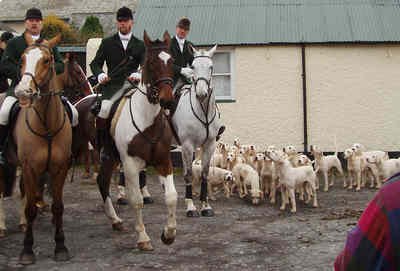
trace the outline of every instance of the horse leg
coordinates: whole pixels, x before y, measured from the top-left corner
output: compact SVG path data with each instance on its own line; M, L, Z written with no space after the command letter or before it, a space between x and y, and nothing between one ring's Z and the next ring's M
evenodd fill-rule
M215 144L216 144L214 140L210 140L209 142L203 145L203 149L201 161L202 161L201 168L202 166L201 175L201 189L200 193L201 209L201 215L203 216L210 217L214 216L214 212L208 201L207 191L208 185L207 186L208 180L208 176L211 158L211 157L214 152L215 148Z
M83 174L83 178L88 179L86 178L90 178L90 165L91 167L90 160L90 151L88 145L90 144L88 143L84 150L82 154L83 156L85 167L85 173Z
M122 219L120 219L116 213L111 200L109 191L110 187L110 183L111 179L116 163L113 159L109 158L103 160L100 166L100 170L97 178L97 182L104 204L105 213L107 217L111 219L112 225L113 230L119 231L123 231L125 230L122 223Z
M164 244L169 245L173 243L175 239L176 235L176 218L177 194L174 183L173 176L173 171L172 162L173 161L169 160L167 165L163 166L159 166L156 168L159 174L160 182L164 184L165 201L167 206L168 212L167 225L164 229L162 233L161 238Z
M0 238L5 237L6 229L5 219L5 215L3 205L3 196L1 190L0 193Z
M128 201L135 211L135 229L138 235L137 245L139 249L145 251L149 251L153 250L150 240L149 236L147 235L143 221L142 210L144 206L142 194L140 190L139 179L139 171L144 164L142 160L137 158L133 158L127 155L122 161L125 174L125 178L126 192Z
M55 237L54 239L56 243L54 254L54 259L57 261L66 261L70 259L69 253L64 243L65 239L63 229L63 213L64 209L63 200L63 188L67 174L68 168L63 168L58 172L57 176L53 177L52 193L53 197L53 202L51 207L53 216L52 222L55 227Z
M193 202L192 185L192 167L193 151L193 147L190 143L186 143L182 145L182 156L184 172L184 176L185 184L186 188L185 201L187 205L186 214L187 217L199 217L199 213L196 208Z
M27 202L26 197L27 196L21 196L21 199L19 203L19 209L18 207L20 219L19 224L19 228L21 232L25 232L27 227L27 222L24 210L25 210L26 202Z
M35 256L32 248L34 240L33 235L33 223L37 215L38 208L36 205L37 195L38 195L36 183L37 182L33 181L39 178L35 178L35 176L28 166L24 165L23 168L23 173L25 194L27 199L27 202L25 208L25 215L27 219L27 228L25 232L24 247L21 253L20 252L19 262L24 265L33 264L35 261Z

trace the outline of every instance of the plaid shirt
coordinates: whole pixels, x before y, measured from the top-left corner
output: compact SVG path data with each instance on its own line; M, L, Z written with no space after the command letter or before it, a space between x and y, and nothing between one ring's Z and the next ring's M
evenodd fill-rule
M357 225L348 235L345 247L336 260L334 266L336 271L354 271L372 271L385 270L396 271L400 270L400 173L397 174L388 179L364 211Z

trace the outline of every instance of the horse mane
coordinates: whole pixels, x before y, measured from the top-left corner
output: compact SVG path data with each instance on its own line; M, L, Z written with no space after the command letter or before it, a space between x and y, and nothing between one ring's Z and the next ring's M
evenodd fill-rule
M168 45L166 44L162 41L158 39L154 41L153 41L151 45L148 47L146 47L145 58L143 67L142 72L142 80L145 85L150 84L152 84L153 80L153 75L150 69L155 57L158 57L159 52L165 50L169 50Z

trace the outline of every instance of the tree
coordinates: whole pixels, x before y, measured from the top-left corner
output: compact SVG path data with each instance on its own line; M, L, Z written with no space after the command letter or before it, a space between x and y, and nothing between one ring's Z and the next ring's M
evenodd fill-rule
M88 16L85 21L80 31L82 41L86 43L88 39L93 38L102 38L104 34L103 28L97 16Z
M50 15L46 17L45 17L43 21L43 25L42 34L44 38L49 39L53 38L55 36L60 33L61 33L62 40L61 38L61 44L71 44L78 43L79 39L77 31L73 28L67 23L56 16L54 15Z

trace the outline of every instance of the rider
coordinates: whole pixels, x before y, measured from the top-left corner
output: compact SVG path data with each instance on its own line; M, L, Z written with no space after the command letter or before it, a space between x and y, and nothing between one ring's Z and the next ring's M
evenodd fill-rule
M3 32L1 36L0 37L0 59L1 59L7 44L9 40L13 38L15 36L10 32ZM2 74L0 74L0 93L5 92L9 87L9 85L7 81L7 77Z
M192 46L194 45L189 41L185 39L189 33L191 21L187 17L183 17L177 22L176 29L176 35L171 39L170 50L172 56L174 60L173 68L174 70L174 83L175 91L180 88L185 84L191 84L191 81L194 75L194 71L190 67L192 64L194 58ZM216 140L218 140L224 131L226 126L220 126ZM178 85L179 79L181 79L181 84Z
M42 14L40 10L36 8L31 8L26 11L25 20L25 32L21 35L10 40L2 57L0 67L0 72L13 81L7 91L7 95L0 110L0 166L4 166L6 162L3 152L6 139L8 135L9 114L13 106L17 101L14 93L14 89L20 80L20 73L21 57L28 46L25 39L24 34L29 33L34 41L38 40L41 36L42 24ZM64 64L60 54L55 46L52 50L54 58L56 74L61 74L64 70ZM72 126L75 127L78 123L78 113L74 106L71 103L67 102L73 115L72 120Z
M108 136L108 125L107 120L109 116L111 108L114 102L121 98L124 93L120 90L126 79L135 82L140 82L142 73L138 72L139 65L143 64L145 55L145 48L144 43L133 35L132 30L134 24L132 11L126 7L121 7L117 12L116 20L117 20L118 33L115 34L102 40L95 57L90 64L90 68L100 84L100 90L102 94L101 98L101 103L100 110L96 105L92 108L92 112L97 115L96 122L97 133L102 140ZM124 179L122 174L120 179L119 188L120 193L117 203L122 204L127 204L123 197L123 193ZM140 180L141 188L144 187L146 176L143 170L140 174ZM107 64L108 75L102 70L104 62Z

